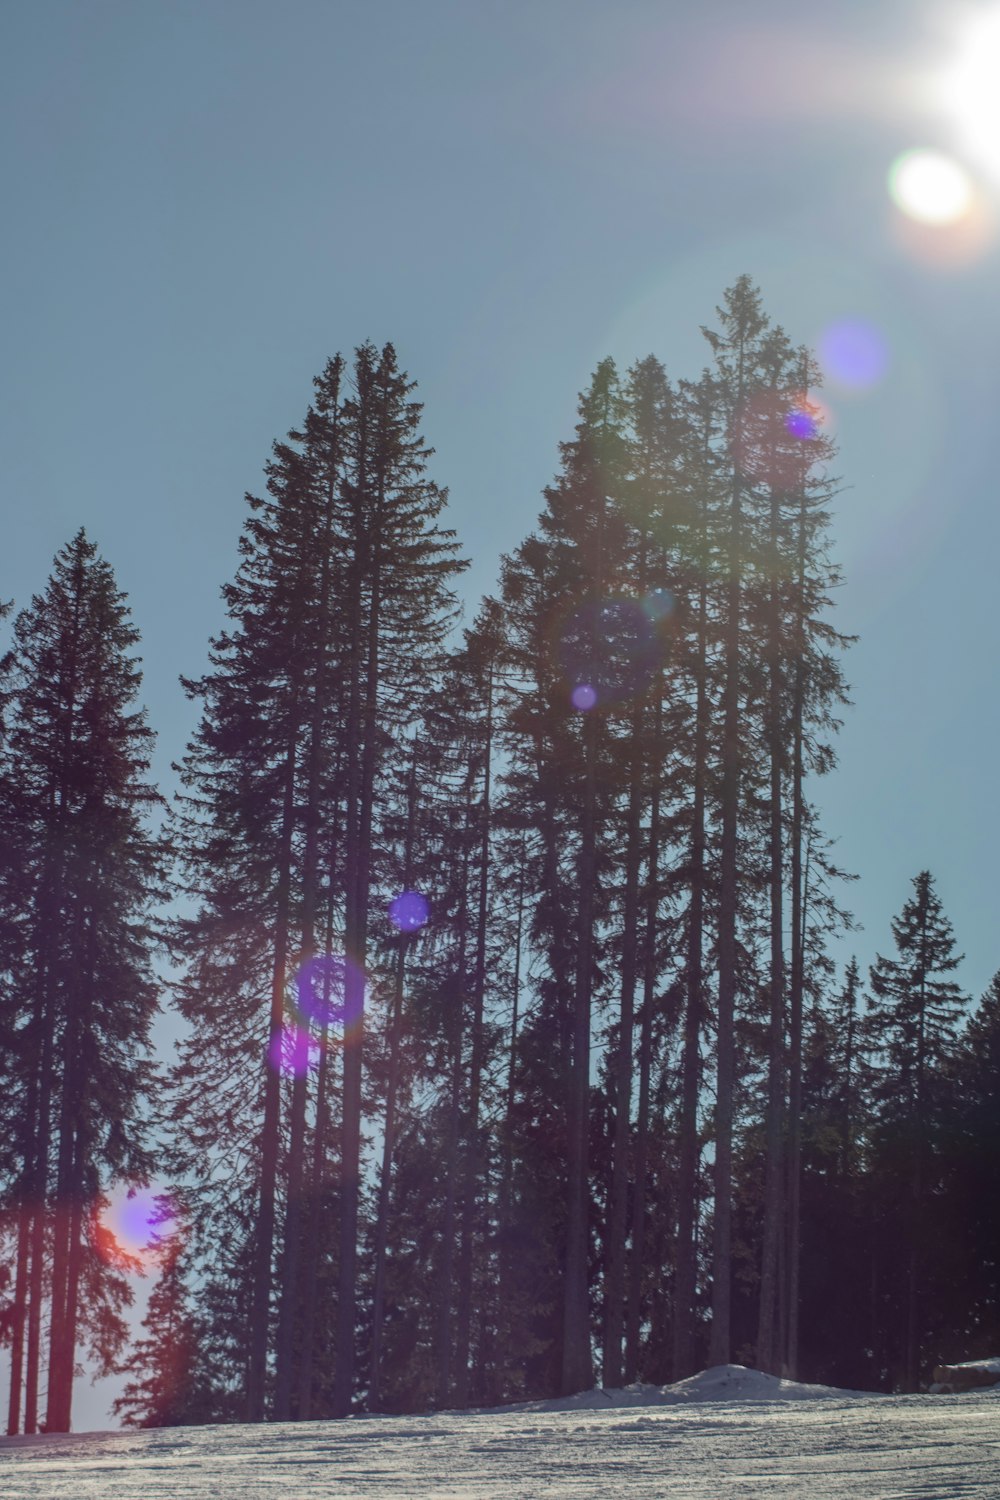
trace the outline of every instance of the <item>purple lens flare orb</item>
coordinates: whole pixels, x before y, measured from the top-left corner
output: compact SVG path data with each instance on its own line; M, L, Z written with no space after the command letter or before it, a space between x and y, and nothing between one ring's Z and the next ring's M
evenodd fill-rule
M889 354L885 339L874 325L862 319L852 318L832 323L820 337L818 352L821 365L830 378L845 388L860 391L868 390L880 383L888 370Z
M817 421L813 414L804 408L795 408L788 413L785 418L785 427L791 435L801 440L811 440L818 436L820 428Z
M318 1060L320 1049L318 1042L298 1026L286 1026L272 1038L268 1048L268 1060L273 1070L287 1077L297 1078L304 1077L315 1065Z
M593 708L597 701L597 693L594 687L587 683L578 683L571 692L571 701L574 708L581 712L585 712Z
M109 1239L102 1247L99 1237L98 1248L104 1258L113 1261L115 1253L124 1253L143 1261L152 1253L157 1245L169 1240L179 1232L178 1215L167 1189L150 1184L121 1182L112 1188L102 1203L94 1206L99 1227Z
M358 1018L364 1006L365 978L363 971L344 954L320 954L307 959L300 967L295 977L296 1006L300 1020L324 1027L332 1026L342 1028Z
M417 931L427 923L430 913L430 906L428 900L421 892L414 890L404 890L392 900L388 908L389 919L400 933L412 933Z

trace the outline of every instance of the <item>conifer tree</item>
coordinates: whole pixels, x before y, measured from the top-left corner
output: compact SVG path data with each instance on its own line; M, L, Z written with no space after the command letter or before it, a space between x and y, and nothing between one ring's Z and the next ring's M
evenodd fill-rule
M916 1390L920 1367L922 1268L926 1235L925 1209L933 1145L932 1126L941 1109L942 1078L956 1041L957 1024L966 1000L958 984L947 977L960 965L963 955L956 953L953 931L928 870L913 878L914 893L891 924L897 958L878 956L869 973L873 999L867 1020L870 1044L883 1059L883 1070L875 1091L880 1152L884 1161L897 1163L905 1181L903 1202L908 1244L905 1255L906 1291L898 1369L904 1390Z
M150 1053L150 1025L158 1003L151 967L153 905L162 892L164 853L149 824L159 797L146 780L153 735L137 702L141 678L133 649L139 638L110 567L81 530L57 556L46 589L16 618L13 649L3 664L4 735L0 744L0 819L6 836L0 856L0 910L3 919L2 1010L11 1048L4 1056L4 1096L16 1102L19 1124L8 1191L18 1214L9 1431L36 1431L41 1368L47 1352L46 1430L69 1430L77 1344L88 1340L101 1367L111 1363L126 1334L120 1311L132 1296L91 1206L116 1179L145 1179L152 1170L145 1125L154 1083ZM49 1349L41 1347L46 1322Z
M199 1334L184 1273L185 1235L181 1225L164 1220L152 1251L158 1274L142 1324L146 1335L135 1343L127 1360L119 1367L120 1372L133 1376L111 1408L125 1426L146 1427L186 1425L203 1417L198 1405L197 1380L202 1351L199 1345Z
M349 382L340 356L326 364L303 427L273 449L266 500L250 497L237 579L223 591L232 624L214 641L210 673L187 687L203 705L202 721L183 767L186 798L181 815L190 888L199 910L175 926L176 952L188 968L178 990L182 1012L194 1026L217 1026L223 1035L207 1068L196 1066L197 1038L185 1045L174 1115L204 1119L206 1137L223 1136L222 1152L248 1153L258 1207L244 1249L252 1266L247 1337L247 1414L259 1420L266 1409L272 1334L276 1332L273 1410L281 1418L311 1406L317 1325L337 1324L325 1345L336 1366L329 1407L344 1416L354 1395L365 991L380 820L396 797L394 739L416 720L455 607L449 583L461 567L451 533L437 525L447 495L426 476L429 451L419 433L421 409L391 347L357 349ZM221 1227L214 1155L201 1163L182 1151L177 1166L202 1180L193 1197L193 1237L204 1248ZM320 1253L320 1203L329 1174L324 1157L338 1146L336 1208L339 1242ZM326 1049L318 1069L309 1060L336 1035L340 1101L333 1109L333 1069ZM331 1000L311 980L334 964L342 982ZM336 1274L337 1294L318 1305L318 1282L328 1287Z

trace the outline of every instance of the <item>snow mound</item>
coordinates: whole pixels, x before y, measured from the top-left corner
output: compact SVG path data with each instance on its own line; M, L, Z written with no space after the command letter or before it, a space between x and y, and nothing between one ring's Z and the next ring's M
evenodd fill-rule
M617 1389L597 1388L570 1396L526 1403L507 1409L519 1411L565 1411L678 1405L682 1403L792 1401L837 1398L871 1393L847 1392L833 1387L796 1382L734 1364L712 1367L686 1379L662 1386L639 1384Z
M991 1373L1000 1374L1000 1356L954 1363L951 1367L958 1369L980 1369Z

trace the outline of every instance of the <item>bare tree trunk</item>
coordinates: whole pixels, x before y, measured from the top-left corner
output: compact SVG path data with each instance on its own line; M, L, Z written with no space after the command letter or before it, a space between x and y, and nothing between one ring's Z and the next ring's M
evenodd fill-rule
M77 1132L74 1149L73 1180L68 1209L67 1264L64 1311L57 1359L53 1360L50 1369L46 1431L67 1432L71 1430L72 1399L75 1370L76 1337L79 1309L79 1287L83 1260L82 1229L84 1201L83 1178L83 1137Z
M782 606L779 563L780 535L780 502L777 487L771 487L770 544L771 587L769 604L768 685L769 821L770 959L770 1005L768 1047L768 1080L764 1206L757 1356L757 1366L768 1373L779 1373L783 1361L777 1326L778 1264L783 1225L783 1154L782 1129L785 1093L783 899L784 887L782 805L782 700L781 644Z
M441 1256L438 1295L436 1340L436 1361L437 1365L436 1402L439 1408L448 1405L451 1393L452 1328L452 1306L454 1271L454 1236L456 1197L456 1178L458 1174L464 1039L464 984L466 959L468 851L463 856L462 885L462 901L459 919L454 1016L449 1019L453 1028L452 1037L450 1097L445 1157L443 1168L446 1190L441 1241Z
M302 1344L298 1374L298 1416L300 1420L308 1420L312 1413L320 1228L323 1207L324 1169L326 1157L326 1129L329 1106L331 1064L329 1042L330 1023L323 1023L320 1036L320 1059L317 1083L316 1115L312 1142L309 1209L304 1240L302 1289Z
M625 1290L628 1170L630 1152L634 1002L637 974L641 797L642 793L642 716L638 707L632 717L632 752L626 840L625 873L618 1045L614 1065L614 1118L605 1293L602 1381L605 1387L620 1388L623 1374L622 1345L625 1323Z
M657 970L656 930L659 894L660 778L655 774L651 802L645 911L642 1012L640 1023L639 1066L633 1201L626 1329L625 1381L628 1385L638 1379L640 1349L642 1284L644 1271L647 1210L646 1189L650 1109L653 1013ZM658 698L655 713L653 747L653 764L658 766L663 701Z
M310 1066L309 1051L313 1017L301 1013L296 1020L303 1039L292 1088L286 1207L277 1339L274 1420L284 1421L290 1418L297 1316L301 1305L300 1265L307 1097ZM304 812L305 842L302 875L302 900L300 964L314 957L316 942L315 933L319 890L320 779L323 747L327 682L325 639L317 640L318 657L312 689L311 717ZM320 621L325 622L329 603L331 514L328 508L322 560L319 607Z
M391 1184L396 1135L396 1117L405 973L406 936L400 932L396 957L392 1006L389 1022L390 1049L383 1134L383 1143L374 1242L374 1273L370 1371L368 1400L370 1409L381 1410L381 1370L388 1227ZM407 788L407 819L404 852L403 889L410 889L416 821L417 792L416 773L418 749L414 742Z
M593 1367L590 1342L588 1268L590 1038L593 937L596 872L596 788L597 720L591 713L584 723L585 781L578 872L577 960L572 1021L570 1089L568 1104L568 1187L561 1379L561 1390L564 1395L588 1389L593 1385Z
M266 1367L271 1315L271 1267L275 1222L275 1205L280 1137L281 1071L272 1061L277 1055L284 1026L284 1004L288 942L292 836L296 758L296 737L293 728L286 751L281 832L279 842L272 977L267 1050L264 1061L264 1116L262 1133L260 1194L255 1231L247 1387L247 1421L264 1420ZM296 699L292 715L293 727L298 718Z
M805 691L805 645L803 621L806 555L806 520L805 491L802 487L798 525L797 632L792 709L792 735L791 920L791 964L789 1006L789 1092L787 1212L787 1340L785 1366L789 1378L798 1379L799 1346L802 1068L802 1045L805 954L805 895L803 870L804 810L804 778L803 731Z
M731 1350L731 1317L732 1149L735 1070L735 1031L737 883L737 837L739 786L739 651L740 601L739 549L740 533L740 485L738 476L733 485L725 657L722 804L718 949L717 1080L716 1084L712 1320L709 1357L710 1365L728 1364Z
M27 1436L38 1431L38 1393L41 1345L41 1318L43 1297L50 1138L51 1125L50 1120L54 1044L50 1004L46 993L46 965L40 964L39 987L39 1010L42 1026L42 1047L39 1072L38 1122L35 1140L35 1153L32 1171L33 1198L28 1286L28 1324L25 1387L25 1410L24 1431Z
M309 1178L309 1199L303 1247L302 1292L302 1338L298 1374L298 1416L303 1421L310 1417L312 1408L320 1239L327 1174L326 1154L331 1086L330 1020L332 977L329 967L323 974L320 1038L320 1054ZM338 839L335 823L328 861L329 882L325 918L324 952L328 958L332 956L334 944L334 878L337 866Z
M519 872L512 989L512 1005L508 1059L501 1168L497 1213L498 1229L497 1277L498 1293L498 1317L502 1319L510 1307L511 1285L511 1258L510 1242L513 1212L513 1122L516 1074L516 1056L519 1016L525 887L527 855L523 834ZM511 1356L510 1342L501 1338L501 1349L507 1362ZM500 1400L500 1394L494 1373L493 1399Z
M468 1390L473 1291L473 1251L474 1225L481 1170L479 1158L479 1116L483 1061L483 1030L486 976L486 957L491 819L491 790L493 665L488 671L480 838L475 957L472 991L471 1044L468 1117L463 1182L462 1222L458 1282L455 1401L460 1408L468 1403Z
M24 1125L26 1139L19 1195L17 1247L11 1338L11 1359L7 1433L12 1436L18 1434L20 1426L28 1297L28 1283L33 1216L30 1197L34 1137L39 1127L38 1111L38 1066L36 1061L29 1074ZM39 1019L38 1000L36 996L36 1023Z
M12 1317L10 1383L8 1409L7 1434L13 1436L19 1434L23 1377L25 1324L26 1320L29 1249L31 1214L27 1202L22 1200L18 1212L17 1252Z
M694 758L690 858L690 892L684 1033L681 1069L680 1151L677 1188L678 1215L673 1334L673 1379L681 1379L695 1372L694 1323L697 1276L696 1229L697 1172L699 1159L698 1106L701 1081L701 1036L704 1000L704 972L706 763L708 738L707 583L703 572L699 589Z
M345 945L350 962L346 972L345 999L349 1023L345 1026L343 1056L343 1110L336 1360L333 1405L335 1417L349 1414L353 1393L356 1327L358 1222L359 1218L364 988L370 891L371 842L377 745L381 592L381 556L380 513L383 496L380 481L371 535L362 539L353 566L367 558L370 592L364 629L364 689L362 702L359 661L352 675L351 708L345 730L351 745L349 783L348 847ZM360 760L352 743L355 728L360 729Z

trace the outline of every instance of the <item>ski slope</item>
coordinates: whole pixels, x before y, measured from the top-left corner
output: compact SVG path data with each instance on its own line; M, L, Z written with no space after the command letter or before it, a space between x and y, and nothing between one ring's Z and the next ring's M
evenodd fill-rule
M961 1395L876 1396L786 1382L728 1365L666 1388L638 1387L492 1411L295 1424L245 1425L0 1439L0 1495L6 1500L279 1500L417 1500L417 1496L451 1500L611 1500L615 1497L798 1500L961 1500L966 1497L1000 1498L1000 1387Z

